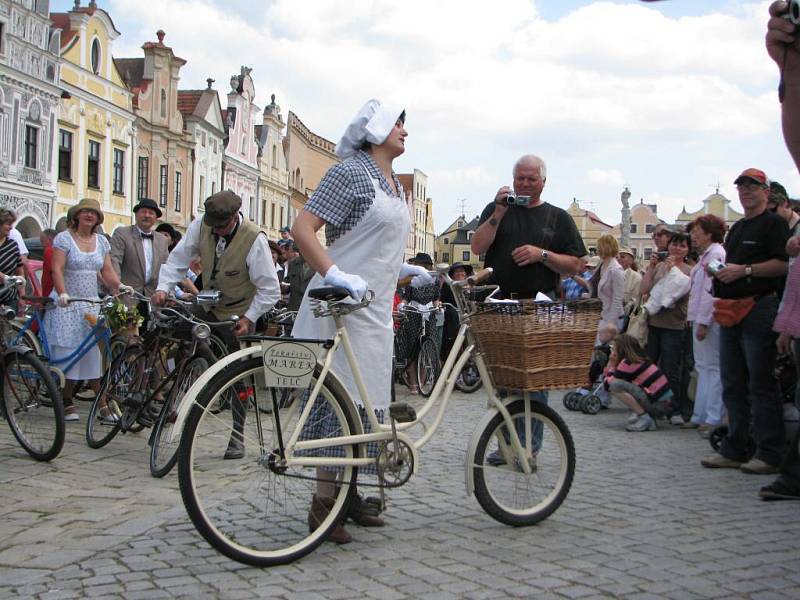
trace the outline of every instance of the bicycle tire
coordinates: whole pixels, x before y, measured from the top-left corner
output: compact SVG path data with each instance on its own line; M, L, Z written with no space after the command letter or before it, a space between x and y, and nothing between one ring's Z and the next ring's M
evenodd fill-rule
M37 335L29 328L22 332L25 322L20 323L20 321L12 320L7 322L9 334L6 339L6 343L8 347L16 345L23 345L33 350L38 358L43 356L41 342Z
M472 393L478 390L482 385L482 379L475 363L474 358L470 356L455 381L455 388L464 393Z
M194 383L209 367L209 361L205 358L196 356L187 362L180 372L176 376L161 410L152 435L150 458L150 471L152 476L159 478L163 477L170 472L176 463L179 444L179 437L170 443L169 439L175 424L176 411L187 391Z
M65 434L64 411L61 396L49 370L31 351L21 352L10 351L5 354L3 362L2 409L14 436L30 456L39 461L49 461L58 456L63 448Z
M433 391L441 369L439 355L439 351L434 340L429 338L425 338L422 343L417 358L417 381L420 394L425 397L429 397Z
M537 450L536 434L531 435L532 440L522 440L524 448L535 455L529 461L534 470L526 476L513 457L510 464L492 464L497 449L503 457L500 440L504 438L505 422L501 414L497 413L489 422L481 434L473 458L474 494L481 507L495 520L511 526L528 526L540 522L549 516L562 504L568 493L574 476L575 464L575 449L570 431L558 413L548 406L531 401L531 414L533 419L542 424L542 434ZM517 422L524 428L524 400L520 399L510 403L507 408L517 429ZM544 494L539 494L539 486L548 486ZM500 499L503 494L510 496L510 500ZM554 480L549 486L546 478Z
M136 363L146 360L146 355L142 347L137 344L128 347L113 361L111 367L105 374L101 381L100 389L95 399L92 403L87 419L86 432L86 441L91 448L98 449L109 443L121 429L120 422L124 408L123 402L125 397L130 390L135 389L135 379L137 375ZM101 404L104 400L110 414L116 416L117 421L113 424L102 422L101 417Z
M184 505L195 528L212 547L233 560L255 566L270 566L289 563L309 553L321 544L348 508L358 470L355 466L342 468L339 481L343 482L329 512L311 533L309 507L315 494L317 471L314 467L282 467L271 462L277 457L276 420L280 419L283 438L287 442L305 403L304 393L295 396L289 404L263 419L258 408L259 402L272 401L271 390L264 385L262 356L255 356L230 365L211 380L198 395L184 425L178 456L179 483ZM308 424L314 430L325 428L326 435L348 435L355 430L359 416L354 404L345 400L347 394L332 382L324 384L311 410ZM238 460L224 460L223 454L234 427L233 409L230 417L212 413L210 407L229 389L236 389L239 398L245 397L247 411L242 420L243 437L246 443L245 456ZM360 457L358 445L340 446L346 456ZM312 377L312 387L321 370L317 367ZM329 423L321 422L327 408ZM255 380L253 389L245 388Z

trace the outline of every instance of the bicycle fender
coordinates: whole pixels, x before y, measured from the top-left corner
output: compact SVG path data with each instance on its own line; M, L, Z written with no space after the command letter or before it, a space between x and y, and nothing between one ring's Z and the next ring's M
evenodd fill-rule
M465 481L466 493L470 496L474 494L474 470L472 461L481 435L490 422L499 412L497 408L490 405L488 410L476 426L467 447L465 462ZM500 400L505 407L511 403L520 399L519 395L511 395Z
M169 443L173 443L182 433L183 426L194 403L193 399L199 394L202 389L214 377L234 362L247 359L255 355L260 356L264 349L259 345L244 348L230 354L216 362L198 378L184 395L177 409L177 417L169 436ZM330 370L325 378L332 390L341 397L347 397L344 386L337 376ZM360 419L357 419L355 424L357 431L353 433L359 434L363 433L363 426ZM318 362L316 368L320 368L322 363Z

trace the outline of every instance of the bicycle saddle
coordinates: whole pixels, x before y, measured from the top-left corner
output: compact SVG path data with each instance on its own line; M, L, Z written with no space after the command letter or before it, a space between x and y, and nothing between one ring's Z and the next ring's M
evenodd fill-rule
M349 296L349 292L345 288L336 286L337 287L321 287L312 289L308 291L309 298L328 302L333 301L340 301Z

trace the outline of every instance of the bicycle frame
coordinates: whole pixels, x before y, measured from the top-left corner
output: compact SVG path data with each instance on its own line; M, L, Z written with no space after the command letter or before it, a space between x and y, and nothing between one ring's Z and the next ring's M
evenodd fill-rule
M318 365L321 370L289 440L285 441L285 464L310 467L337 466L365 466L374 464L375 458L348 458L303 456L297 458L294 453L315 449L394 440L392 424L382 424L378 422L351 345L348 333L343 324L343 315L333 311L336 333L328 351ZM348 435L308 441L297 441L327 377L332 378L341 389L345 389L337 377L330 371L335 353L341 348L352 371L357 389L364 400L364 407L372 432L363 433L360 420L356 423L356 431ZM469 329L469 315L467 314L459 329L458 333L431 394L417 413L415 421L394 424L397 438L411 449L413 459L412 472L416 472L419 451L434 435L441 423L450 400L457 375L475 351L475 341ZM509 433L511 449L520 462L525 475L532 473L529 463L531 449L524 450L505 404L517 398L500 399L481 354L476 352L474 359L483 380L490 407L502 414ZM206 384L229 364L261 353L263 348L260 345L240 350L218 362L202 375L186 393L180 407L170 441L180 432L197 395ZM425 432L420 438L413 439L405 432L420 424ZM438 411L429 427L422 421L438 405ZM471 465L467 464L467 488L471 487ZM530 419L527 419L526 435L530 436ZM265 341L278 340L285 342L287 338L265 338ZM324 344L324 340L296 340ZM300 403L296 401L289 410L297 410ZM280 415L273 412L272 419L280 419ZM355 406L355 402L348 396L348 400ZM462 345L468 344L462 353ZM488 417L495 415L490 410Z
M39 330L38 336L42 343L42 350L48 366L57 368L62 374L68 371L96 345L101 341L104 343L104 350L107 358L110 362L111 356L110 344L111 332L101 314L96 323L73 352L66 356L58 359L52 359L43 320L39 310L34 310L33 314L26 320L14 341L15 343L23 338L25 332L29 330L35 321Z

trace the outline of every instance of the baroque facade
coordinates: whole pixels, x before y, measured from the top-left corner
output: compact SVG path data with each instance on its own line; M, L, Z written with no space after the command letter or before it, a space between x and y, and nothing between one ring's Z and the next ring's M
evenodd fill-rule
M712 214L717 216L724 220L729 227L738 220L744 217L744 214L737 211L731 207L731 201L719 192L718 188L715 193L710 195L702 201L702 209L689 213L684 206L676 220L676 224L684 227L693 221L697 217L707 214Z
M133 96L124 83L111 54L114 42L120 35L107 12L91 5L83 8L77 6L69 13L51 13L54 28L60 31L62 64L61 83L67 93L60 103L57 138L58 152L58 186L54 220L58 229L65 228L67 210L83 198L92 198L100 203L105 214L104 231L111 232L118 226L130 224L132 203L135 199L133 171L134 126Z
M290 200L288 167L282 143L283 131L286 125L282 119L280 108L275 101L274 93L269 104L264 110L262 124L256 126L255 131L259 147L259 164L260 168L259 189L259 198L261 206L261 216L259 224L271 239L278 239L283 215L290 215Z
M222 158L224 151L224 125L219 97L216 91L211 87L214 80L209 78L206 89L198 90L178 90L178 106L183 118L184 129L193 145L190 158L193 166L190 194L191 198L191 206L190 217L193 219L204 211L204 200L221 189L222 175Z
M223 160L223 188L235 192L242 200L242 213L255 223L260 222L258 211L258 181L259 177L258 152L259 148L255 137L255 127L260 109L254 104L255 90L250 68L242 66L239 75L233 75L230 79L230 90L227 97L227 110L223 111L226 139Z
M412 174L398 174L398 178L404 190L411 215L411 230L407 239L405 254L405 259L411 258L419 252L423 252L431 256L435 253L434 241L435 237L433 225L432 206L432 200L427 197L427 188L428 178L426 174L418 169L414 169Z
M143 43L144 58L122 58L115 61L120 74L133 95L135 144L133 160L136 166L135 199L146 197L157 201L163 213L162 220L182 230L186 229L191 219L191 195L190 184L194 175L191 161L192 141L184 131L183 118L177 107L180 70L187 61L176 56L171 49L163 43L165 32L160 30L156 33L158 41Z
M19 218L17 225L23 236L33 236L52 224L55 194L56 164L55 135L59 99L61 95L60 83L59 31L51 31L49 16L49 0L0 0L0 204L15 211Z
M588 252L591 254L596 254L597 241L600 236L611 231L612 226L604 222L592 211L581 208L577 200L574 198L567 210L567 212L573 220Z

